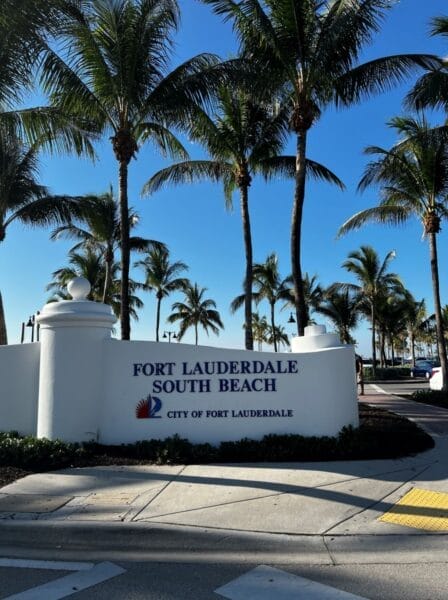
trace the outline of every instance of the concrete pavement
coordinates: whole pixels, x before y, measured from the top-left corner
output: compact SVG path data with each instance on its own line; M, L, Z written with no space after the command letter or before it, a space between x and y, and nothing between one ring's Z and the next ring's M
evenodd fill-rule
M103 467L65 470L46 474L32 475L0 489L0 533L11 527L16 529L22 524L72 526L115 525L114 530L120 527L186 528L190 530L226 531L243 533L276 534L325 540L325 560L336 550L343 553L347 542L363 536L425 536L443 538L440 548L446 547L448 529L433 533L422 529L383 522L377 520L414 487L448 494L448 411L385 395L378 386L366 386L367 395L360 399L365 402L376 403L415 420L431 433L437 442L435 448L419 455L395 460L345 461L318 463L220 465ZM420 554L420 548L409 546L405 551ZM436 513L444 518L448 517L448 510ZM369 545L363 542L367 554Z

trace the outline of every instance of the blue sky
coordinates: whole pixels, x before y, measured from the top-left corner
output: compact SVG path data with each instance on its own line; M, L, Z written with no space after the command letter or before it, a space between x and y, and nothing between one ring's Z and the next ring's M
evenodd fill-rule
M418 300L426 297L428 310L432 311L432 296L427 243L422 238L421 225L414 221L399 229L369 226L336 241L337 228L352 214L377 202L377 192L372 189L360 195L355 190L366 162L361 150L368 145L391 146L395 141L394 133L385 126L390 117L403 113L402 99L411 85L410 81L393 91L346 110L326 112L309 136L309 156L330 168L343 180L347 188L345 193L325 184L310 183L307 189L303 223L302 268L326 286L336 281L353 281L341 265L349 252L365 244L373 245L381 257L394 248L397 255L391 266ZM130 167L129 202L140 215L139 235L165 242L169 247L173 260L182 260L190 266L188 277L207 289L207 296L216 300L226 329L217 337L200 333L200 344L243 348L242 312L230 315L229 305L234 296L240 293L244 270L244 251L237 195L233 212L226 211L221 187L207 183L166 189L145 200L139 195L144 182L156 171L170 163L157 154L152 146L142 148ZM9 228L5 242L0 245L0 287L2 291L10 343L19 343L21 322L44 305L49 295L45 290L53 271L66 265L70 242L49 242L49 230L26 228L18 224ZM255 179L250 191L250 198L255 262L262 262L273 250L278 254L281 273L284 277L290 272L289 243L293 188L293 181L278 181L267 185ZM401 0L389 13L383 28L371 46L365 49L365 60L388 54L414 52L425 52L445 55L448 46L441 38L429 38L429 19L446 12L446 1ZM54 194L104 193L111 183L116 189L117 168L108 139L97 146L98 161L94 164L86 159L41 155L40 179ZM230 26L212 14L209 8L194 0L181 0L182 26L177 39L174 63L204 51L215 52L226 58L234 52L236 45ZM154 340L155 335L155 297L143 292L144 309L139 312L139 322L132 322L132 339ZM442 304L448 303L448 282L446 274L448 256L446 234L444 229L439 237L439 251ZM355 334L360 352L369 355L369 332L365 323ZM174 330L164 322L174 301L180 298L173 296L162 303L162 330ZM294 331L287 323L289 311L278 312L278 321L290 334ZM189 145L192 158L200 156L200 148ZM430 116L436 124L443 117L434 113ZM268 315L268 307L261 304L258 311ZM188 333L183 341L193 343L193 335ZM295 153L292 140L285 152ZM136 270L132 275L138 280L143 275Z

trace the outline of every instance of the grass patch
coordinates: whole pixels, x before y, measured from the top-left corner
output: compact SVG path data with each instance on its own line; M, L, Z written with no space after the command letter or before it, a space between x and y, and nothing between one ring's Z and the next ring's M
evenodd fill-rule
M53 470L68 467L80 467L104 465L185 464L244 462L293 462L397 458L424 451L434 446L432 438L413 422L382 409L360 404L360 428L344 427L337 437L307 437L299 435L267 435L261 440L244 439L232 442L223 442L217 447L207 444L194 444L178 436L174 436L161 440L145 440L132 444L109 446L94 443L74 444L20 436L17 432L0 433L0 486L28 473Z

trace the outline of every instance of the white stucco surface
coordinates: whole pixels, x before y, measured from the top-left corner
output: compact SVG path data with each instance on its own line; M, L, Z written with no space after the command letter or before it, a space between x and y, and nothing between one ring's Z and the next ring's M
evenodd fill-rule
M19 345L0 346L0 431L7 431L16 430L23 434L36 435L37 406L38 398L40 342Z
M48 304L37 318L40 325L40 343L0 347L0 430L16 430L47 438L75 442L94 440L107 444L129 443L147 439L161 439L176 434L193 442L217 443L245 438L258 439L267 434L300 434L308 436L335 436L346 425L358 426L354 350L352 346L341 345L336 335L326 333L325 326L317 325L308 328L304 337L293 339L292 353L270 353L156 342L119 341L111 339L111 329L116 319L107 305L86 301L90 285L78 277L69 288L74 300Z
M175 433L194 442L217 442L245 438L259 439L266 434L336 435L342 427L349 424L357 426L358 419L353 346L343 346L306 353L265 353L151 342L120 342L112 340L105 343L105 363L104 384L105 394L100 414L100 439L106 443L128 442L151 438L162 439ZM220 375L189 375L192 371L205 368L206 362L210 369L220 367L241 371L246 363L269 369L269 364L284 371L297 369L297 373L268 373L256 374L228 373ZM161 407L155 418L136 419L136 406L149 395L161 401ZM219 391L224 387L247 388L245 381L258 388L267 387L267 391ZM263 416L263 411L280 411L281 416ZM146 364L147 376L142 372ZM155 374L157 368L164 374ZM134 376L135 368L140 372ZM253 411L248 414L240 411Z

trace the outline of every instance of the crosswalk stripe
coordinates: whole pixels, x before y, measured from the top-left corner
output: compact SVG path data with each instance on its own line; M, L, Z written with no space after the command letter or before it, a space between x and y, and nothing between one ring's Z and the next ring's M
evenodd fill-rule
M326 585L267 566L261 565L214 591L216 593L230 600L272 600L296 600L300 599L307 600L367 600L367 599Z

